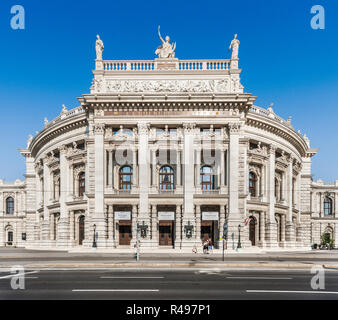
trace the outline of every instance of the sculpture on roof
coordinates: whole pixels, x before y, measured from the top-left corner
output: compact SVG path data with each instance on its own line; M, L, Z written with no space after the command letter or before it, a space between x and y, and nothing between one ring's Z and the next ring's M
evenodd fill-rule
M102 60L102 55L104 47L103 42L100 38L98 34L97 37L97 39L95 44L96 54L96 60Z
M158 28L158 34L160 39L162 43L162 45L157 48L155 52L156 55L160 58L174 58L175 56L176 42L172 44L169 43L170 39L169 35L165 37L165 42L161 36L160 31L160 25Z
M231 43L229 47L229 51L232 47L232 54L231 59L238 59L238 55L240 42L237 38L237 34L235 34L234 38Z

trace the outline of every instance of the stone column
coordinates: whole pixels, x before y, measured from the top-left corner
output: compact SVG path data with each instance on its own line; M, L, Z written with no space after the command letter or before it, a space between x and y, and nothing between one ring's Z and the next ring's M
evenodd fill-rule
M151 216L152 221L151 226L152 224L152 231L151 229L152 235L152 246L154 247L158 247L159 241L157 228L158 224L157 210L157 206L156 205L152 205L152 218Z
M268 200L269 204L268 215L268 222L266 225L266 243L268 247L278 247L277 238L277 226L275 218L275 156L276 148L274 145L270 145L269 151L268 170Z
M107 184L109 188L113 188L113 175L112 173L113 167L112 160L113 162L112 155L112 150L108 150L108 179Z
M134 189L137 185L137 151L135 147L133 150L133 187Z
M263 211L261 211L259 215L259 219L260 233L260 244L262 248L264 248L266 244L265 241L265 212Z
M196 243L198 244L200 243L201 233L201 209L200 205L197 205L195 206L196 210L196 238Z
M42 234L43 245L47 246L49 245L50 235L50 230L49 211L47 207L50 197L51 199L50 178L50 172L49 168L47 164L47 160L46 156L43 160L43 172L44 192L43 213Z
M235 122L233 123L229 123L229 131L230 135L229 148L228 153L229 151L229 203L228 226L228 238L233 244L235 248L237 248L238 236L238 226L242 222L239 210L239 145L239 139L240 135L241 123L239 122Z
M138 221L137 212L137 205L133 205L132 208L132 237L131 244L134 245L136 243L137 239L137 225Z
M181 248L181 217L181 207L180 205L176 205L176 226L175 224L176 228L175 237L176 235L175 242L175 249L177 249Z
M219 248L222 248L223 236L225 217L225 207L224 205L220 205L219 223Z
M201 190L200 178L201 160L201 148L198 148L195 150L196 154L196 164L195 181L195 185L197 189L198 192L202 191Z
M195 124L189 123L183 123L184 131L184 140L183 155L184 177L184 211L182 220L183 236L182 243L182 247L192 247L194 242L195 237L196 227L194 213L193 197L194 191L194 134ZM187 238L183 228L189 224L193 226L192 238Z
M104 185L105 187L104 178L104 165L105 163L104 158L105 154L104 149L104 138L105 126L102 122L94 125L94 137L95 159L95 200L94 204L95 206L95 210L93 216L91 230L93 236L93 228L94 224L96 225L97 241L97 247L106 247L106 223L104 203Z
M111 248L111 246L116 247L115 243L114 234L114 216L113 207L112 205L108 205L108 236L109 244L108 244Z
M221 193L224 193L225 181L225 151L223 147L221 150L221 168L220 183Z
M69 246L73 246L75 243L75 225L74 216L74 212L75 211L71 210L69 216L69 236L70 240L69 242Z
M181 164L180 155L180 151L177 146L176 156L177 158L176 165L177 163L177 181L176 185L180 187L181 185Z
M69 239L69 227L68 220L69 220L67 207L66 203L67 189L67 185L69 173L69 168L68 163L66 158L67 150L66 146L63 146L59 149L60 153L60 200L59 198L60 206L60 219L58 225L58 238L57 245L61 247L67 246Z
M283 214L280 216L281 218L280 222L281 226L281 237L280 246L283 247L285 246L285 239L286 223L286 218L284 214Z
M295 241L294 236L295 238L294 229L292 216L293 212L293 201L292 203L293 197L293 159L294 158L290 157L288 166L287 183L288 208L288 213L286 219L286 237L287 245L288 247L292 247L295 245Z
M156 151L154 148L152 151L152 185L154 189L157 187L156 170Z
M141 238L140 240L143 246L147 247L151 246L150 235L150 225L149 204L149 166L150 162L149 159L148 136L149 128L149 124L142 122L138 122L139 140L139 201L139 209L138 220L140 224L144 224L148 226L146 238Z

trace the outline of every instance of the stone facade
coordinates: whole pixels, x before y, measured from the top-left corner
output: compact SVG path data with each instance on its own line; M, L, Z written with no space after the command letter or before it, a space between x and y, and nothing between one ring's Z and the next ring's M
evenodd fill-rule
M49 122L45 119L44 128L34 137L30 137L26 148L19 150L26 160L25 181L10 183L0 182L0 244L32 248L69 248L77 246L119 248L133 248L138 237L143 247L171 247L177 249L193 247L209 237L217 248L221 245L224 223L228 224L228 248L237 248L240 238L242 247L282 248L309 247L314 243L320 243L322 234L330 235L337 243L338 213L338 182L331 184L312 181L311 158L318 151L310 147L309 139L294 130L290 120L286 121L276 115L271 106L266 110L253 104L257 98L244 91L240 78L241 71L238 67L238 39L231 46L237 50L230 60L180 60L171 56L148 61L114 61L102 60L103 42L98 37L98 58L95 62L94 76L90 92L79 98L80 106L68 111L65 105L57 118Z

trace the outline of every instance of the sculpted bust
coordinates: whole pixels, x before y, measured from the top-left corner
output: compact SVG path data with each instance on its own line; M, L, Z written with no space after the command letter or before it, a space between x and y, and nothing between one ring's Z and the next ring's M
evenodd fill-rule
M159 58L174 58L175 56L176 43L171 44L169 43L170 39L169 35L165 37L165 42L161 36L160 31L160 25L158 28L158 34L160 39L162 43L162 45L157 48L155 52L156 56L157 54Z

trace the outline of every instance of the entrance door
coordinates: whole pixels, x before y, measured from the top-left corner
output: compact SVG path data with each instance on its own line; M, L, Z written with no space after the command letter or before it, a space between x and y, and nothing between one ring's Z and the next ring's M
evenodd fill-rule
M166 246L172 246L173 244L173 221L160 221L159 224L159 245Z
M254 246L256 245L256 219L253 217L251 217L251 219L249 223L249 239L251 242L253 247Z
M119 221L119 244L122 245L130 245L130 244L132 237L132 228L131 221Z
M14 232L10 231L8 233L8 245L12 245L13 243L13 233Z
M83 216L82 215L79 219L79 245L82 245L83 241L85 237L85 217Z
M211 239L213 246L214 244L214 222L212 221L201 221L201 239L203 244L206 240Z

